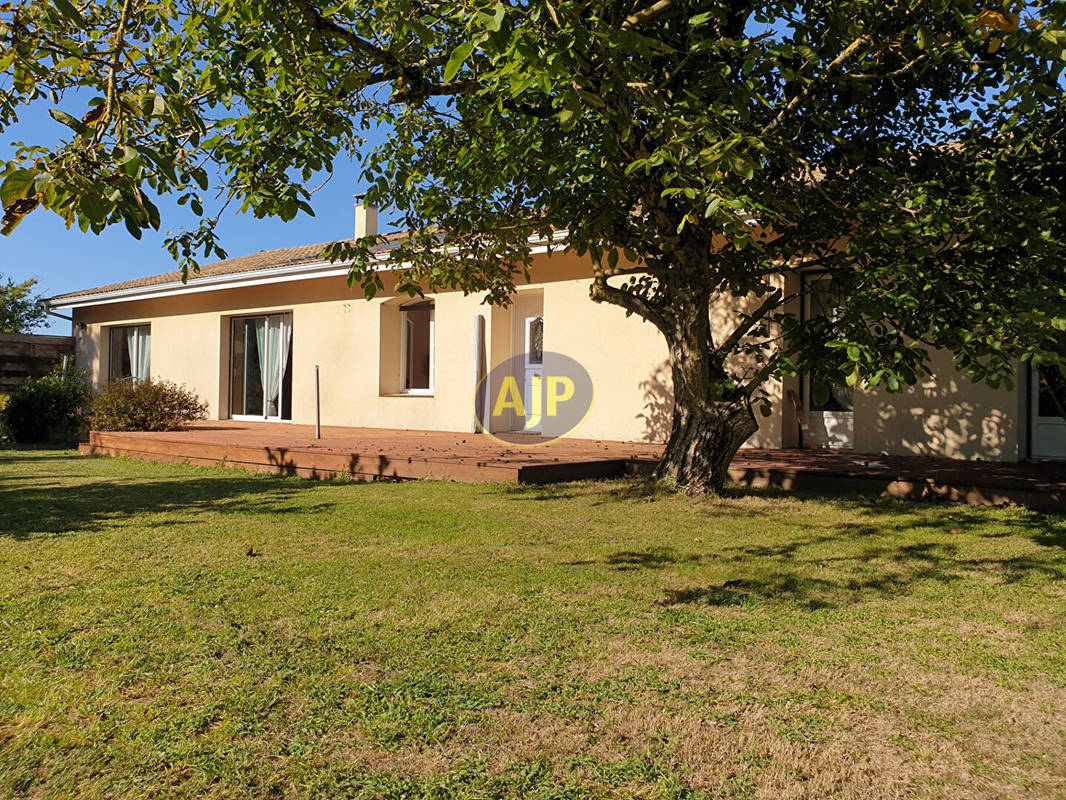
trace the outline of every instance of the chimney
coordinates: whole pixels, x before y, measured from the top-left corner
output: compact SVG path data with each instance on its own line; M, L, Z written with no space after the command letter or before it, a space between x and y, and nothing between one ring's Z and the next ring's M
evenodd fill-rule
M356 195L355 212L355 238L359 239L364 237L377 235L378 219L378 210L377 206L365 203L364 199L364 195Z

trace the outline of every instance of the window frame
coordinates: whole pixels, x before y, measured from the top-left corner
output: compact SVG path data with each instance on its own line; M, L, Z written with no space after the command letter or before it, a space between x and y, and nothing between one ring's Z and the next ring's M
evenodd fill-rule
M436 324L435 315L435 303L432 299L405 304L399 308L400 314L400 381L399 394L410 396L433 396L435 392L435 328ZM429 336L428 349L429 353L428 388L407 388L409 359L408 346L410 340L409 327L411 323L408 315L409 311L425 309L428 305L429 313Z
M291 372L292 364L294 327L291 310L272 312L233 315L229 317L228 390L229 418L236 421L282 423L292 423L294 401L291 397L288 407L284 402L284 384L285 374ZM234 355L238 323L242 324L250 320L263 319L266 325L272 318L281 320L281 324L289 329L289 345L287 362L279 377L278 413L272 416L233 413L234 401ZM248 351L245 343L244 358L243 379L247 380ZM265 384L263 384L263 407L265 412L267 401ZM290 385L290 396L293 389ZM291 380L295 381L294 374Z
M109 338L108 343L108 383L130 380L136 382L151 378L151 360L152 356L151 339L151 322L145 322L122 325L109 326L108 331ZM122 335L124 339L127 331L131 329L143 329L147 329L149 342L148 351L148 375L141 377L136 376L133 372L134 366L139 360L141 341L140 337L135 337L135 342L138 349L136 353L129 353L129 357L131 369L131 374L127 376L116 376L114 355L115 347L115 335Z

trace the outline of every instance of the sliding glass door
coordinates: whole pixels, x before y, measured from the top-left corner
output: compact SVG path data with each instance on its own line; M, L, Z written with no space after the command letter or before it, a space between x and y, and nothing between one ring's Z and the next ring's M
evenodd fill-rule
M1031 368L1031 403L1030 424L1031 440L1030 455L1035 458L1066 459L1066 377L1055 367ZM1060 352L1066 355L1066 341L1063 341Z
M291 364L292 336L291 316L287 314L268 315L236 318L232 320L231 361L231 417L235 419L260 420L291 420L292 370Z
M848 386L838 372L825 375L803 375L804 410L806 421L806 445L821 448L850 449L854 447L854 396L853 387ZM823 275L803 276L803 315L808 321L823 317L831 323L838 314L838 301L829 277Z

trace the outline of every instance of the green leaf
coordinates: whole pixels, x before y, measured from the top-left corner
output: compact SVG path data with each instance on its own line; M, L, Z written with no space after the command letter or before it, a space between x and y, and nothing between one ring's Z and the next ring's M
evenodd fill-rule
M87 22L79 10L68 0L53 0L55 6L63 15L80 27L87 27Z
M121 155L116 159L116 163L123 165L135 159L139 156L137 149L129 145L123 145L121 148Z
M455 77L463 65L473 52L475 47L472 42L464 42L456 47L453 51L444 69L443 77L444 81L449 82Z
M87 126L72 116L58 109L49 109L50 116L57 121L69 127L77 133L83 136L87 134L88 130Z
M36 178L36 172L29 170L17 170L6 178L0 188L0 205L7 209L13 203L28 196Z
M495 8L492 14L482 11L478 11L478 17L482 24L491 32L497 32L501 29L506 10L505 6L501 3L498 3Z

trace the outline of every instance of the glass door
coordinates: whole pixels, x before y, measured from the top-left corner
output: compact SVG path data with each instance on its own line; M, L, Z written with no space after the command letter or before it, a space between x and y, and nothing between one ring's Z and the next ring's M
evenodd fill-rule
M806 422L805 433L809 440L808 445L821 448L850 449L854 447L854 402L853 387L848 386L839 374L826 378L807 374L803 379L804 407ZM834 318L836 307L829 277L824 276L804 277L804 315L808 319L819 317ZM814 381L822 381L822 391L815 392Z
M235 419L276 421L291 420L292 369L291 365L292 339L291 317L287 313L236 318L231 322L231 417Z
M1066 459L1066 378L1056 367L1031 368L1031 408L1030 412L1031 428L1031 440L1030 453L1033 458Z

